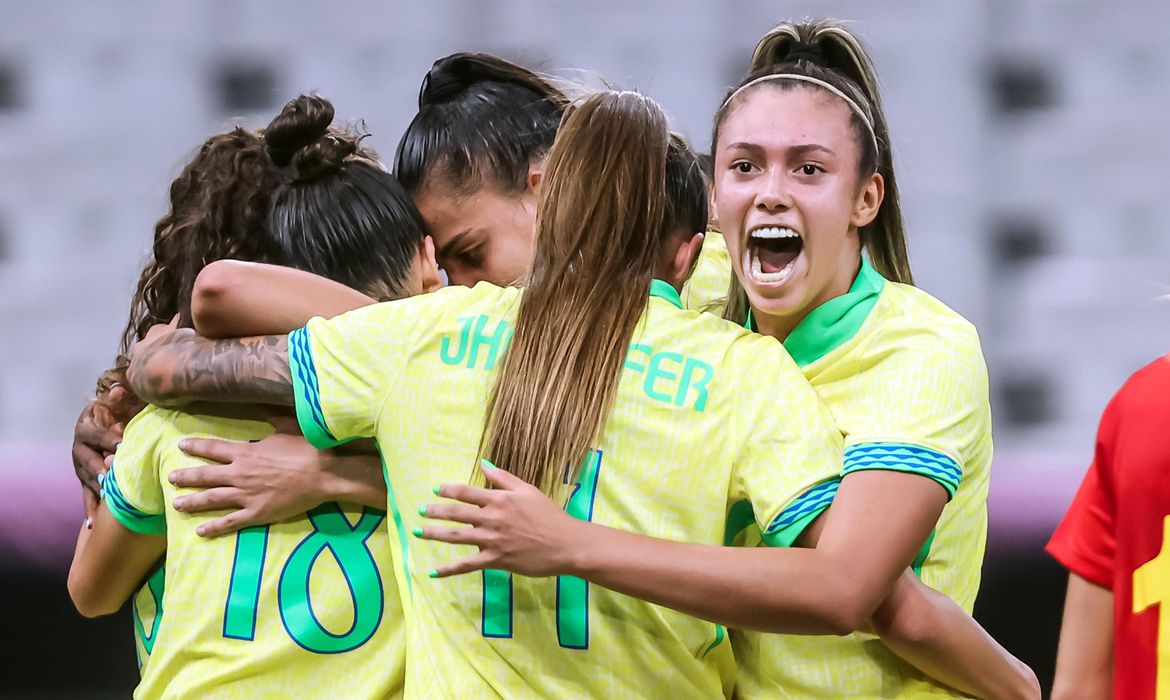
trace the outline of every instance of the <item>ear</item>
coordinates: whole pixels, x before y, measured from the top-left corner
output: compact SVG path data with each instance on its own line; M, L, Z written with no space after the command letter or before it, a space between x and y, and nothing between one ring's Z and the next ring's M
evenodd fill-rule
M436 260L433 239L429 236L424 236L423 243L419 250L419 264L421 275L422 289L424 293L434 291L444 286Z
M530 165L528 172L526 183L526 189L527 193L535 193L543 179L544 171L543 162Z
M860 228L872 222L876 217L884 198L884 179L879 173L875 173L863 182L855 201L854 209L851 215L850 222L853 227Z
M704 233L694 233L677 248L670 263L669 276L667 281L680 290L690 276L701 251L704 239Z

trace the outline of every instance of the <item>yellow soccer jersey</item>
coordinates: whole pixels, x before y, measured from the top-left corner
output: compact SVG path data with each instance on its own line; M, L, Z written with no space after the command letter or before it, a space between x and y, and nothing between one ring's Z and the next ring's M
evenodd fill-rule
M704 236L703 244L692 274L684 286L681 296L686 308L721 315L726 304L732 270L730 258L725 240L720 232L709 229Z
M166 534L168 549L165 561L165 613L139 633L150 640L150 659L134 697L265 698L302 697L384 698L401 696L405 658L401 611L384 511L357 506L324 504L303 517L210 540L197 537L194 527L216 514L186 515L172 509L173 498L189 490L173 487L166 477L171 470L204 463L183 453L176 447L182 437L215 437L233 440L259 440L274 431L270 424L255 419L249 407L195 405L183 412L148 407L128 424L114 464L105 482L106 503L118 521L134 532Z
M137 663L141 674L145 674L164 608L163 597L165 582L165 565L160 562L139 590L130 601Z
M317 318L288 338L299 420L308 438L320 447L355 437L375 436L381 446L399 545L397 556L408 629L407 697L641 697L710 698L729 692L735 673L724 628L567 577L533 579L497 572L431 580L426 572L475 550L408 537L410 530L427 524L418 508L436 500L431 487L444 482L467 482L474 471L489 393L510 338L522 291L481 284L363 308L328 321ZM723 543L728 509L747 498L764 524L800 504L800 497L839 472L842 443L826 409L777 341L749 333L712 315L682 310L680 297L669 285L655 280L647 307L636 329L609 417L575 484L566 484L567 510L575 517L656 537L712 544Z
M866 261L849 293L818 307L796 327L784 344L829 408L845 437L844 474L868 468L919 473L940 483L952 495L933 534L914 565L923 581L971 611L978 588L986 536L986 501L992 449L987 371L975 327L927 293L910 286L885 281ZM897 658L872 634L857 633L846 637L808 637L734 632L733 639L740 668L740 688L746 697L956 697ZM805 524L830 504L835 488L830 484L822 489L822 499L801 516ZM763 534L772 545L785 546L792 540Z

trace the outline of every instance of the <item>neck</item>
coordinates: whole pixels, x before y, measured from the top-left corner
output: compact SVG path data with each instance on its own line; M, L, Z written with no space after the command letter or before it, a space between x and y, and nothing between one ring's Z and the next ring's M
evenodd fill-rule
M808 303L790 314L774 315L765 314L754 308L752 312L757 333L773 337L783 342L803 319L816 308L833 299L844 295L849 292L860 271L860 249L856 253L844 256L839 263L833 282L824 289Z

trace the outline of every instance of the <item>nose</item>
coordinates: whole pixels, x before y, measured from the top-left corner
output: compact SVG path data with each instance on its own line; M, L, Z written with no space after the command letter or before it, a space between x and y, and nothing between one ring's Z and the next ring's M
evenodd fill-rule
M783 211L791 206L791 199L787 179L782 169L774 168L762 180L762 187L756 198L756 204L758 208L770 212Z

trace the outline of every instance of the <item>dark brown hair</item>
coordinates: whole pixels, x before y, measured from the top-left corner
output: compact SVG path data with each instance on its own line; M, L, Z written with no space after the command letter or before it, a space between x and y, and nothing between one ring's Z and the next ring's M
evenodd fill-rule
M402 137L397 149L394 172L408 192L416 194L433 183L445 186L460 194L467 194L488 183L507 193L524 192L530 165L544 156L553 142L567 102L564 94L547 80L518 65L489 54L461 52L437 60L423 80L419 95L419 110Z

